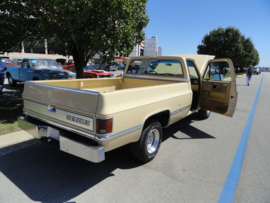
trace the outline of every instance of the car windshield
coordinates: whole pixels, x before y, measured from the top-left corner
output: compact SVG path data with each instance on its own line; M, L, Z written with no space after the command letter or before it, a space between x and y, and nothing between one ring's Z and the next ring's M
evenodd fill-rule
M129 74L150 74L161 75L174 76L183 77L183 72L182 67L180 61L168 60L157 60L147 59L143 59L141 60L132 60L129 65L127 72Z
M87 66L83 69L86 71L92 71L97 70L92 66Z
M46 59L32 59L31 61L30 59L31 66L36 69L51 68L55 68L60 69L59 65L57 64L56 60Z

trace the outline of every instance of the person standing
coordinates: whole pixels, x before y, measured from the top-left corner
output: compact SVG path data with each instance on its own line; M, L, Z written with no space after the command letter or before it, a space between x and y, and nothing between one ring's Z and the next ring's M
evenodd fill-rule
M7 69L5 64L1 59L0 62L0 93L1 95L4 87L4 79L5 81L4 71Z
M250 64L248 69L247 70L247 74L246 72L247 78L247 85L249 86L250 85L250 81L252 76L253 70L253 66L251 65Z

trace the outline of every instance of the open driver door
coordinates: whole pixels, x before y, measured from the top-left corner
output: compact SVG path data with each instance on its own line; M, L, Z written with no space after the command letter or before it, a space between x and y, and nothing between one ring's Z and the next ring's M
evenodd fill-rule
M236 80L233 62L229 59L216 59L214 60L209 60L207 64L202 73L201 89L200 106L201 109L207 110L227 116L232 117L236 108L237 98Z

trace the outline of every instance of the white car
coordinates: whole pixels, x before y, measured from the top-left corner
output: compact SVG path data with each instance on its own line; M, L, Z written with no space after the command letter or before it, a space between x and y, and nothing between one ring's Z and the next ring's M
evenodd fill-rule
M110 71L114 71L118 70L118 66L116 65L109 64L107 65L105 70Z

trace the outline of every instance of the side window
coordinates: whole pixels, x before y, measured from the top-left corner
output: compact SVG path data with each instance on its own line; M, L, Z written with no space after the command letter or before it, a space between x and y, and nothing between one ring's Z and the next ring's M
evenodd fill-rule
M30 68L30 65L29 60L24 60L23 63L23 67L27 69L28 68Z
M194 62L188 61L187 60L187 64L189 71L190 78L193 78L198 79L199 77L195 67L193 63Z
M210 62L208 65L203 79L205 80L222 81L231 81L231 75L229 67L229 64L226 62L222 61L220 62Z
M75 70L75 66L71 66L67 69L71 70Z

